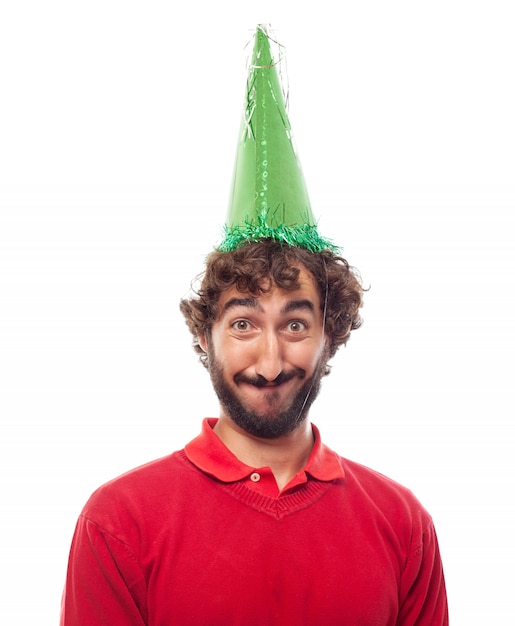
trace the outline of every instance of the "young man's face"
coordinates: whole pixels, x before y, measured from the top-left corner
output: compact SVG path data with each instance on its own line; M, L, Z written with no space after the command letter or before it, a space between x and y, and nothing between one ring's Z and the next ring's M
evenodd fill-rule
M221 403L222 413L246 431L255 436L267 438L277 438L294 430L305 418L309 407L317 394L326 363L326 341L319 294L311 274L301 266L299 278L300 287L292 292L274 286L271 291L258 297L253 297L233 287L222 294L219 303L219 317L213 325L209 339L201 338L200 345L208 354L210 371L214 387Z

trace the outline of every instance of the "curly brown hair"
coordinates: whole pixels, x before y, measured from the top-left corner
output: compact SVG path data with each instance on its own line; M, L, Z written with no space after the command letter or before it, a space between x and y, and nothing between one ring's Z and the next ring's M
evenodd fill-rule
M241 291L256 296L269 291L275 285L287 291L299 288L299 265L303 266L313 276L319 292L322 310L325 306L325 330L329 340L329 358L333 357L340 346L347 343L351 331L360 328L362 321L358 311L362 305L363 289L358 273L345 259L328 250L314 253L302 248L285 245L278 241L268 239L246 244L231 252L214 251L207 258L205 271L195 297L180 300L180 309L193 336L193 346L203 364L207 367L207 357L198 342L199 336L207 336L219 313L218 304L221 293L234 286Z

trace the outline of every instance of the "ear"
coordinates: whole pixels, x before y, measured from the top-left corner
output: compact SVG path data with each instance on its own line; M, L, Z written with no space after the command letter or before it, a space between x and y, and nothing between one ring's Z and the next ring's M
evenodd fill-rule
M204 334L200 335L198 335L198 344L202 350L206 353L207 353L207 347L208 347L206 335Z

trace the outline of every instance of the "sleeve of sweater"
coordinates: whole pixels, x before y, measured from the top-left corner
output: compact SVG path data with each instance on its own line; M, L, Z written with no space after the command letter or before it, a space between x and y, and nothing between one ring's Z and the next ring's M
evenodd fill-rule
M401 580L400 597L401 602L398 622L398 626L449 626L448 609L443 570L436 533L432 521L423 534L420 542L414 548L409 558Z
M147 621L145 583L142 571L135 557L127 545L103 529L83 515L78 520L71 547L66 584L63 596L60 625L66 626L144 626Z

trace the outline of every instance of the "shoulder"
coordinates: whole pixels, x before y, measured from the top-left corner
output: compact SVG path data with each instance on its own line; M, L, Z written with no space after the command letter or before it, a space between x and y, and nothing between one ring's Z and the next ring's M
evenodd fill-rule
M431 516L411 490L407 487L379 472L366 466L339 456L345 474L344 485L352 501L360 508L366 507L370 510L395 522L401 519L420 526L421 531L431 526L432 522Z
M181 487L188 482L188 477L196 472L182 450L137 467L107 482L94 491L84 507L82 512L82 516L103 526L117 518L122 522L124 517L136 517L144 512L148 514L155 514L158 510L163 508L163 503L169 503L173 494L177 494L181 491Z
M387 490L409 498L414 497L409 488L380 472L367 466L348 459L344 457L339 456L339 458L347 478L357 483L363 487L369 489L373 489L378 488Z

